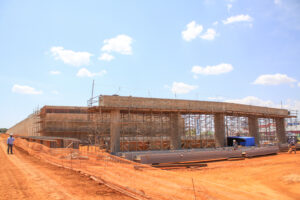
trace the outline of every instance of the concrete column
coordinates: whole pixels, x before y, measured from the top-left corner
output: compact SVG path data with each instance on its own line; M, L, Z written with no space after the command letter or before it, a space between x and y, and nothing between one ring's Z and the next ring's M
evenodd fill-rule
M110 114L110 149L111 153L115 153L120 151L120 133L121 129L120 116L120 110L112 110Z
M170 149L174 150L176 149L180 149L181 147L181 136L183 132L183 124L184 122L181 117L180 113L171 113L170 116L170 124L171 128L170 141Z
M224 147L226 143L225 138L225 121L224 119L225 115L223 114L216 114L214 115L214 119L215 139L216 147Z
M275 118L276 126L276 132L279 143L283 144L286 143L287 143L286 138L285 129L284 118Z
M255 138L255 144L258 146L260 143L259 126L258 125L258 118L254 116L249 116L248 119L249 134L250 136Z

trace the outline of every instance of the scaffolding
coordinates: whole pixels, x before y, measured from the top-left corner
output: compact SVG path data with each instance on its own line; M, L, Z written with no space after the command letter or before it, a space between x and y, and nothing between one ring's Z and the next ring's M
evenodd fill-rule
M210 114L197 114L190 113L182 115L182 116L184 120L184 135L182 139L183 147L188 149L193 148L204 148L215 147L214 136L214 115Z
M167 112L161 109L145 111L139 111L133 106L125 110L121 110L120 115L120 149L122 152L129 151L165 150L172 149L170 142L171 134L171 124L172 112ZM185 149L215 147L214 136L214 118L213 114L201 113L194 113L188 111L180 114L180 127L178 127L180 134L181 148ZM110 110L94 105L99 103L99 95L88 100L88 119L91 125L89 135L93 138L92 143L104 149L110 149Z
M260 142L263 145L270 144L274 144L278 143L277 132L275 120L274 118L259 118L258 121L259 126Z
M174 142L172 135L176 131L179 138L176 138L179 144L181 149L206 148L212 148L216 146L215 135L215 114L221 114L224 118L224 126L225 136L250 136L248 116L254 117L257 121L257 127L261 144L274 144L278 142L275 119L278 116L268 113L258 114L251 110L241 111L237 111L225 110L221 112L216 112L213 106L205 111L189 108L189 103L183 105L188 105L184 109L178 110L176 104L172 104L171 100L162 101L157 105L149 101L144 106L143 102L137 104L129 98L128 101L119 104L118 99L114 102L106 101L99 102L101 96L96 96L88 100L87 107L49 106L45 106L41 109L37 108L31 116L33 123L29 128L32 132L32 136L56 136L78 138L84 143L98 146L102 149L110 150L111 142L110 134L111 130L111 110L120 110L120 141L120 148L121 152L130 151L166 150L173 149L171 142ZM285 123L286 127L297 122L295 117L299 113L290 111ZM174 120L177 120L177 127L174 126Z
M87 119L87 108L83 107L72 107L56 106L58 107L52 106L44 106L43 108L35 110L33 114L33 128L32 132L33 132L32 136L57 136L75 138L81 139L83 142L87 142L85 134L89 133L90 125Z
M40 110L38 106L33 112L32 117L33 122L32 123L32 136L40 136L41 128L39 121L40 123Z
M120 151L136 151L159 150L167 150L171 149L170 143L171 131L171 118L172 113L160 111L146 112L136 112L133 108L132 110L128 109L127 111L121 111L120 116ZM214 128L213 115L203 114L180 114L180 123L183 125L178 128L180 129L181 148L185 149L214 147ZM89 108L89 120L92 125L89 134L93 139L94 144L104 149L109 149L110 145L110 112L106 110Z
M242 116L225 116L225 129L226 137L233 136L249 136L249 132L248 117Z
M214 113L204 112L202 113L189 110L178 112L167 111L156 107L156 110L148 109L144 106L142 111L134 105L130 105L127 109L122 108L120 111L120 149L122 152L131 151L164 150L173 149L170 145L172 132L171 122L172 118L172 114L176 113L180 115L179 130L181 146L182 149L203 148L208 148L215 147L215 142ZM91 125L89 131L89 135L91 139L91 143L108 150L110 149L110 125L111 118L110 114L111 108L99 105L100 96L96 96L88 100L88 119ZM224 113L225 133L226 137L233 136L250 136L248 118L252 114L243 112L232 112L228 111ZM278 143L278 139L276 135L276 125L274 115L267 114L255 116L257 120L258 132L260 136L260 144L274 144ZM292 117L296 114L291 112L288 114Z

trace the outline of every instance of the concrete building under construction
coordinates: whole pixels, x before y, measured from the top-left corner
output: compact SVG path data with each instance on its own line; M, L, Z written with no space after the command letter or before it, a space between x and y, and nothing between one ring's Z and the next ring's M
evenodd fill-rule
M75 138L79 139L84 143L91 143L107 149L112 152L133 151L156 150L182 149L216 147L223 147L227 145L226 137L235 135L255 137L256 144L271 143L286 143L285 126L285 119L293 117L288 110L273 108L219 102L166 99L117 96L118 95L108 96L104 95L89 100L89 107L45 106L8 130L16 135L30 137L30 136L61 137ZM262 130L259 128L268 123L276 124L275 130ZM97 105L93 105L97 101Z

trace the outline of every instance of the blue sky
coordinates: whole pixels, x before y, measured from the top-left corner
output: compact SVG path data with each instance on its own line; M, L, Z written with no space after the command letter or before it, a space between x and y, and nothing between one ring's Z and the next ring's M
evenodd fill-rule
M0 94L0 127L10 127L30 114L37 106L54 105L86 106L91 94L92 81L95 80L95 94L114 94L150 97L225 101L256 105L278 107L282 106L289 109L300 109L300 2L296 0L251 0L155 1L124 0L116 1L54 1L27 1L1 0L0 5Z

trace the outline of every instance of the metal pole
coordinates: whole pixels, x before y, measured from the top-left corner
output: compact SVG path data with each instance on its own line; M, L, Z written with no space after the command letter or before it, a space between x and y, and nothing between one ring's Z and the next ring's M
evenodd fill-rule
M93 99L94 91L94 81L93 79L92 88L92 92L91 99ZM91 103L92 105L92 102Z

